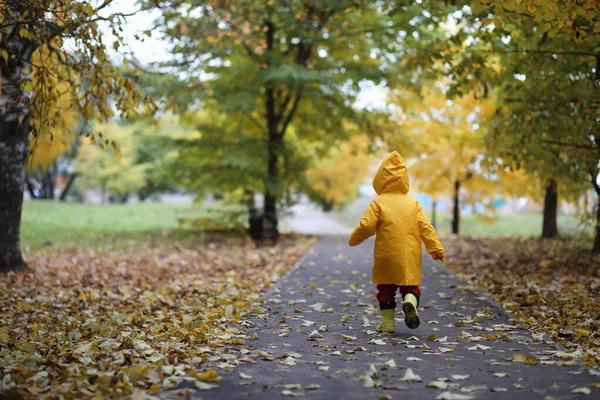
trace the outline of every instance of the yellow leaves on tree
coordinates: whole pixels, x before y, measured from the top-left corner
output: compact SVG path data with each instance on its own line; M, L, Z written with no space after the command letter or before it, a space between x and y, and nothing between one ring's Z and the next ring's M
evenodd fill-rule
M487 155L486 133L488 128L485 124L495 110L492 100L479 99L472 93L449 101L443 91L444 85L438 83L424 90L422 97L404 95L396 101L401 109L397 116L402 122L406 133L412 140L416 151L415 158L410 161L409 170L413 179L411 185L416 190L436 198L443 196L456 196L457 189L468 195L461 199L462 204L484 204L503 194L514 195L518 193L512 177L514 173L512 169Z
M28 92L37 93L35 104L32 108L33 124L33 130L30 135L30 147L32 154L28 162L27 167L30 172L37 170L45 171L56 162L62 154L69 150L76 136L74 129L78 115L72 108L71 83L66 80L61 80L60 75L64 73L64 66L60 64L61 53L54 49L50 51L48 46L42 46L32 56L32 65L46 65L45 69L34 69L32 80L24 82L24 89ZM48 117L49 122L44 124L41 120Z
M486 0L472 1L471 8L475 14L486 15L486 11L492 11L494 16L491 20L485 19L484 22L493 23L497 28L501 28L504 24L517 24L524 18L528 18L543 28L542 33L546 34L551 38L558 37L579 39L594 35L600 41L600 23L598 19L597 0L567 0L559 2L555 1L525 0L504 0L500 1Z
M369 167L372 160L369 150L370 142L368 137L361 135L353 138L330 151L327 157L315 163L307 172L307 179L310 187L309 194L312 199L320 203L327 209L338 207L347 202L353 200L357 197L359 187L363 181L370 173Z
M415 179L413 185L419 191L435 196L448 193L455 181L463 182L475 178L476 172L476 162L478 158L484 151L484 132L476 123L487 110L472 95L449 101L439 87L433 87L424 93L422 100L413 97L410 104L404 106L401 118L404 122L405 131L413 139L416 150L416 159L411 163L410 172Z
M107 138L118 143L118 151L108 151L97 145L92 137L84 139L76 161L76 171L86 177L91 184L101 187L105 191L109 191L121 196L138 190L144 187L145 183L144 173L147 167L145 163L137 164L135 158L135 127L131 125L122 126L115 122L97 125L96 132L102 138Z

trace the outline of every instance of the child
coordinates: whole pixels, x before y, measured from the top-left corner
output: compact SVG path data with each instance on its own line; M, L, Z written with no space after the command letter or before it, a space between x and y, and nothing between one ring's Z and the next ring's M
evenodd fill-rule
M403 297L403 308L406 326L414 330L421 324L417 311L420 295L419 285L422 278L422 259L421 238L425 244L427 252L436 260L444 260L444 250L433 227L416 199L409 195L409 182L407 168L402 157L395 151L384 158L373 180L373 186L378 196L369 205L359 224L354 230L348 242L349 246L356 246L376 233L372 279L377 286L377 295L382 315L382 322L377 328L378 332L394 333L395 292L397 288Z

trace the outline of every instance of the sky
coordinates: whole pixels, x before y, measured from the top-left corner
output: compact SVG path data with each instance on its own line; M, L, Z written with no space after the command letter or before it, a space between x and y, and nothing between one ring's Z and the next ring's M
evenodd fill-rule
M127 18L127 23L123 25L124 31L124 35L129 46L136 59L143 64L148 64L152 62L163 61L169 59L168 45L159 38L157 34L153 34L152 37L148 37L141 32L151 29L155 20L160 15L157 11L153 13L143 12ZM356 105L357 107L382 108L386 106L386 90L380 87L373 86L365 88L359 96ZM136 4L136 0L115 0L106 13L120 12L125 14L133 12L139 8ZM107 45L113 41L109 40L112 36L109 29L105 29L107 38ZM135 33L144 38L143 42L139 41L134 38ZM112 48L110 45L106 47Z

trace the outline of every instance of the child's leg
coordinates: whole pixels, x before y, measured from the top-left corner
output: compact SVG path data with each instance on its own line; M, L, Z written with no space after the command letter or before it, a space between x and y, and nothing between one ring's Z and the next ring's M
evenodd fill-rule
M421 295L421 292L419 286L399 286L399 291L402 296L403 300L408 293L414 295L417 301L417 305L414 307L417 307L419 303Z
M380 310L389 309L395 309L396 307L395 298L395 294L398 286L391 284L378 284L377 287L378 292L377 293L377 298L380 304Z
M380 306L382 317L382 323L375 329L380 332L392 333L395 332L394 321L394 314L396 306L395 297L395 293L397 289L397 286L393 284L381 284L377 285L378 291L377 296Z
M408 327L412 329L416 329L420 324L420 320L417 311L418 306L421 294L420 290L418 286L400 286L399 288L401 293L403 297L403 310L405 317L405 322Z

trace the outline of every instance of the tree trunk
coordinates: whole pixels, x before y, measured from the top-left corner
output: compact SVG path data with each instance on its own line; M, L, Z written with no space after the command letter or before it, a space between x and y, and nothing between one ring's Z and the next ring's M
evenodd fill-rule
M276 130L276 124L273 132L269 127L268 148L268 163L267 180L265 190L264 213L272 219L277 226L277 193L279 185L279 173L278 169L279 159L279 149L281 145L281 139ZM269 126L271 126L272 122L269 122Z
M34 200L38 198L36 192L35 186L30 177L26 175L25 180L26 187L29 193L32 200Z
M267 149L268 153L267 178L265 190L264 213L266 218L269 219L276 228L278 224L277 209L277 194L279 187L279 173L278 169L279 157L279 153L281 149L282 137L278 131L279 120L276 108L275 89L272 82L265 82L265 106L268 138ZM267 22L265 31L266 39L267 51L272 52L274 44L274 26L271 22Z
M596 226L595 235L594 246L592 252L596 254L600 253L600 203L596 205Z
M454 184L455 188L454 192L453 207L452 234L459 234L460 212L459 196L460 192L460 181L456 180Z
M33 42L18 35L20 27L17 23L9 32L5 31L0 39L0 48L6 49L9 54L18 55L14 58L9 58L7 62L0 58L0 191L0 273L25 269L27 268L22 256L20 246L20 227L25 176L25 166L29 151L30 111L27 105L28 102L21 89L23 81L31 78L23 72L31 68L28 62L37 45ZM13 5L9 2L8 11L18 14L28 4L20 5Z
M543 220L542 238L554 238L558 236L557 217L558 198L557 193L557 182L552 178L548 183L546 187L545 197L544 201Z
M335 205L333 200L324 200L322 203L322 207L324 212L329 212L333 211Z
M592 248L592 253L596 254L600 254L600 187L597 182L598 176L597 170L595 171L590 168L590 174L592 186L597 196L596 197L597 201L596 208L596 225L594 245L593 250Z
M437 201L435 200L433 200L432 207L432 226L435 228L437 224L437 212L436 214L437 208Z
M71 188L78 174L76 173L71 174L71 175L67 184L60 194L59 199L62 203L63 202L65 201L69 191Z
M42 174L42 188L43 198L53 200L54 198L55 176L51 167L47 171Z

